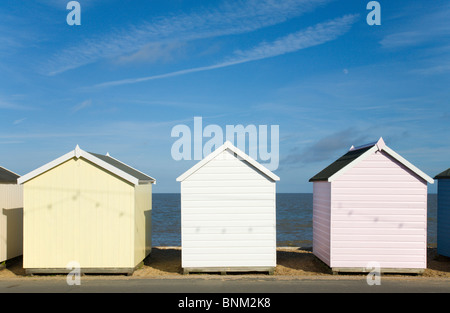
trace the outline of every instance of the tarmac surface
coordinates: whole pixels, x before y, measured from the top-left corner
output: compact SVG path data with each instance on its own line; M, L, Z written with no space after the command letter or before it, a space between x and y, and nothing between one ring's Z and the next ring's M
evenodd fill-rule
M109 279L105 280L85 279L81 276L79 285L68 285L67 281L61 278L44 280L34 279L0 280L0 293L136 293L204 293L222 293L226 294L241 293L256 293L260 294L271 293L450 293L450 279L434 279L400 278L381 278L380 285L368 285L366 278L348 279L341 277L337 279L298 279L252 278L217 278L163 279Z

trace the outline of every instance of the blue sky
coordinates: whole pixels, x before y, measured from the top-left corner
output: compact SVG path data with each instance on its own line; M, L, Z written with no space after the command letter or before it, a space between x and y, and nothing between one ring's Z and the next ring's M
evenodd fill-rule
M3 0L0 5L0 164L20 174L24 174L70 151L78 144L84 150L111 155L156 178L155 192L179 192L179 184L174 179L197 162L172 160L171 146L177 139L171 137L171 129L178 124L193 125L194 116L202 116L204 125L276 125L280 127L280 166L275 172L281 179L277 186L278 192L312 192L312 185L308 179L347 151L349 147L375 141L381 136L390 147L428 174L432 176L450 167L450 87L450 6L448 1L381 1L381 26L369 26L366 21L368 1L296 0L275 1L157 0L147 1L81 0L81 26L69 26L66 22L68 0L43 0L29 1Z

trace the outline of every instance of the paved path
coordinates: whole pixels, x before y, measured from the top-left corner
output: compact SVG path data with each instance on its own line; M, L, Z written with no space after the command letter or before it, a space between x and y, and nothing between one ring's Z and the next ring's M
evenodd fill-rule
M381 285L368 286L365 279L316 279L288 280L257 278L230 279L214 278L204 279L200 278L184 279L137 279L101 280L85 279L81 277L81 286L69 286L64 279L32 279L0 281L0 293L15 292L33 293L31 292L50 293L56 292L63 293L75 293L79 292L86 293L102 292L113 293L119 292L124 293L128 292L133 293L228 293L322 293L331 292L346 293L371 293L375 292L392 293L400 292L405 293L437 293L450 293L450 279L381 279Z

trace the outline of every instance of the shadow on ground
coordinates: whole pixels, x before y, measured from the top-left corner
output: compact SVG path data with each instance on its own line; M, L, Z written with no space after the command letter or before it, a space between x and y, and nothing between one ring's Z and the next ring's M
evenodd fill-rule
M277 266L275 271L275 275L313 275L330 274L331 271L326 264L325 264L315 256L309 250L305 250L300 248L293 248L285 249L279 248L277 251Z
M11 276L26 276L26 273L24 268L23 267L23 258L24 257L21 256L14 258L5 262L5 267L3 271L5 271L5 275L7 272Z
M445 276L450 277L450 257L443 256L438 254L436 248L428 248L427 253L427 268L423 275L425 276L434 277Z
M315 256L314 256L310 250L292 247L277 248L277 266L274 273L275 276L300 276L323 275L327 276L332 274L330 268ZM182 275L181 260L181 247L153 247L152 252L144 261L142 266L135 271L133 275L142 277L179 275ZM445 256L437 255L437 248L428 248L428 255L427 268L421 276L428 277L443 277L450 278L450 258ZM0 279L4 278L25 277L26 273L23 267L23 260L21 256L7 261L6 260L4 269L0 269Z
M153 247L151 253L144 261L144 269L149 268L165 273L170 274L178 274L182 273L181 264L181 249L175 248Z

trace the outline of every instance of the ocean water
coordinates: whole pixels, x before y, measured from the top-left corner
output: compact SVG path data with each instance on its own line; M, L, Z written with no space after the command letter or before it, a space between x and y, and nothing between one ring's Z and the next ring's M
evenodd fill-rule
M277 205L277 246L289 246L312 247L312 215L313 195L309 193L278 193L276 201ZM152 226L152 246L181 246L181 225L180 202L180 194L176 193L155 193L153 197ZM428 194L428 246L436 246L437 216L437 194Z

